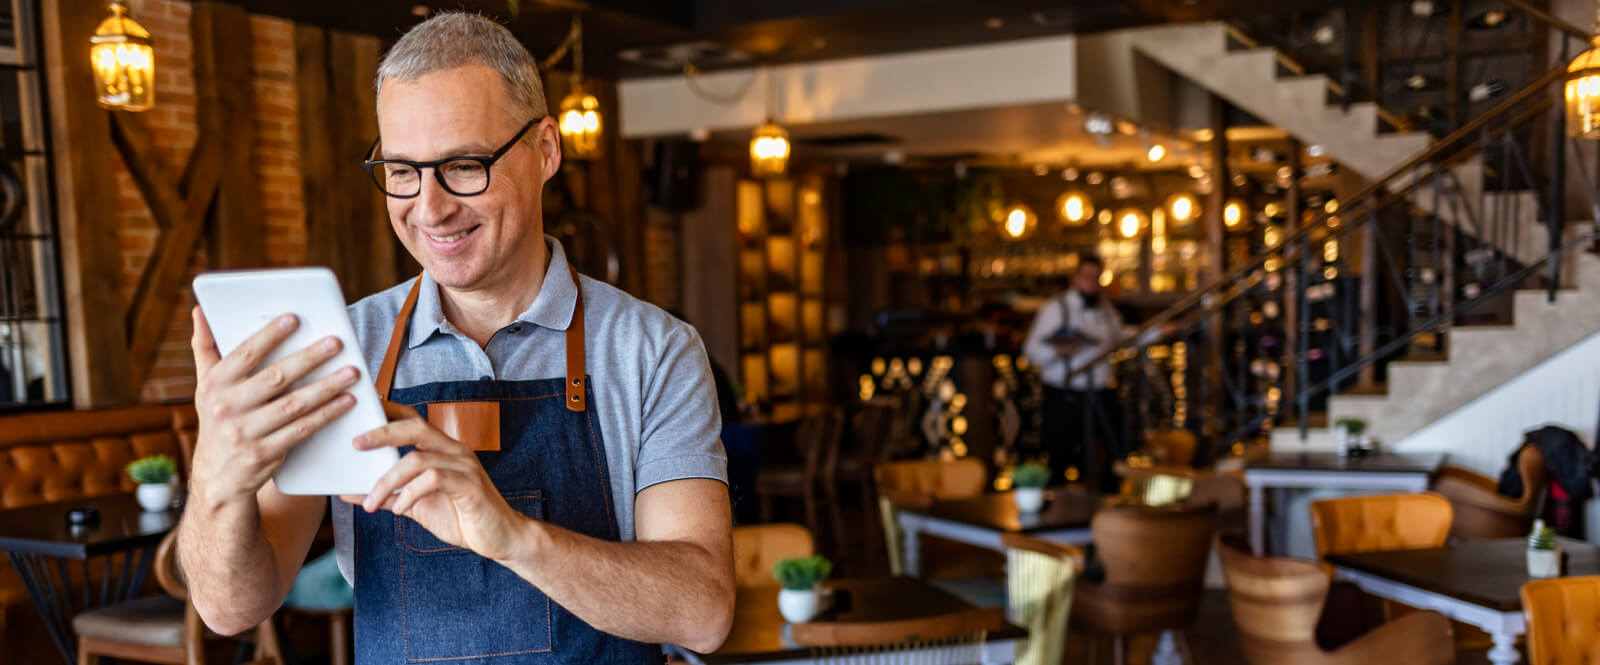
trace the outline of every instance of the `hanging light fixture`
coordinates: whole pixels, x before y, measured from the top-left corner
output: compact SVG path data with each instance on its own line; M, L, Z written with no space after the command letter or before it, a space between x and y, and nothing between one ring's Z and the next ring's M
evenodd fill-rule
M768 94L767 105L767 117L765 123L755 130L750 144L751 168L753 175L760 177L779 177L785 173L790 152L790 144L787 131L777 124L773 116L772 81L772 74L769 69L766 73Z
M1058 197L1056 204L1056 209L1059 215L1066 225L1075 227L1084 225L1096 213L1091 201L1084 193L1074 190L1069 190Z
M1015 240L1023 238L1033 230L1037 223L1037 216L1028 206L1021 204L1014 204L1008 208L1001 224L1001 230L1006 239Z
M601 153L602 122L598 108L599 102L595 96L585 91L582 84L583 74L583 43L581 18L575 15L572 23L573 43L573 60L574 70L571 79L571 92L561 101L559 128L566 156L585 160L596 157Z
M1224 223L1227 228L1237 228L1243 220L1244 210L1243 203L1236 199L1228 201L1225 205L1223 212Z
M1200 215L1200 207L1192 194L1180 192L1169 197L1164 207L1171 218L1179 226L1185 226Z
M1592 42L1594 47L1580 54L1572 60L1567 69L1564 92L1567 109L1567 134L1572 137L1583 138L1600 138L1600 11L1597 11L1596 26L1597 35Z
M1166 155L1166 149L1161 143L1155 143L1149 147L1146 155L1149 162L1155 163L1162 161Z
M116 110L143 111L152 107L154 98L154 55L149 32L141 25L128 16L128 8L122 0L114 0L108 5L111 15L99 24L91 38L90 60L95 73L97 88L97 101L103 107Z
M1126 239L1131 239L1137 236L1145 225L1145 214L1136 208L1125 208L1117 214L1117 227L1121 236Z

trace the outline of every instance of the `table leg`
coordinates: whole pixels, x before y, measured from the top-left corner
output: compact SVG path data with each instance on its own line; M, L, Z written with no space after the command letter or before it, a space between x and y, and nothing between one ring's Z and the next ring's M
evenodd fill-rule
M1254 553L1259 556L1266 554L1264 543L1264 488L1259 485L1252 485L1249 489L1248 524L1250 545Z
M1169 629L1161 632L1156 649L1152 655L1150 661L1151 665L1183 665L1183 658L1177 649L1175 631Z
M903 536L903 550L902 554L905 574L912 577L920 577L920 522L903 512L900 515L899 520Z
M59 596L54 586L46 557L12 552L8 555L43 622L47 632L67 665L77 664L76 641L70 632L70 618L64 616L59 600L70 595L69 580L61 579L62 590Z
M1491 635L1493 647L1488 653L1489 660L1495 665L1514 665L1520 660L1520 654L1516 647L1516 635L1508 632L1495 631Z
M47 632L67 665L77 665L77 638L70 625L74 614L108 604L122 602L138 596L142 590L146 572L153 561L156 546L152 545L135 552L125 552L120 574L111 579L117 568L108 555L102 567L101 590L96 604L96 594L91 593L88 561L83 562L83 588L74 593L67 571L67 562L57 557L12 552L8 555L43 622ZM129 563L137 554L139 563L133 567ZM81 597L82 607L74 603L75 595Z

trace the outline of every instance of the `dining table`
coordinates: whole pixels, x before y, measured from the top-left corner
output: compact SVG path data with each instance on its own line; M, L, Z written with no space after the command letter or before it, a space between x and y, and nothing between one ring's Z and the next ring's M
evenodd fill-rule
M1414 607L1436 611L1458 621L1481 628L1490 635L1494 644L1487 657L1495 665L1513 665L1521 659L1515 641L1527 631L1519 592L1522 586L1534 579L1527 574L1525 538L1457 542L1446 547L1328 555L1324 559L1335 569L1335 578L1353 583L1366 593ZM1600 549L1581 541L1559 538L1558 545L1568 555L1567 575L1600 575Z
M811 647L796 643L791 637L791 625L784 620L778 609L779 586L759 586L738 589L731 632L722 646L713 653L700 654L675 646L665 647L673 659L699 665L733 665L746 663L768 665L813 665L816 655ZM971 610L973 605L920 579L902 576L829 580L823 583L824 594L832 598L832 607L819 614L813 621L862 622L889 622L931 617ZM1003 628L987 633L981 648L982 662L988 665L1013 663L1019 642L1028 636L1024 629L1008 624ZM947 662L955 647L920 644L901 646L908 655L908 662Z
M1265 542L1266 505L1265 492L1269 489L1331 489L1417 492L1428 489L1431 478L1444 463L1444 453L1406 453L1382 451L1364 455L1341 455L1335 452L1276 450L1265 457L1248 463L1244 471L1244 482L1248 489L1248 537L1254 552L1269 552ZM1286 503L1280 498L1278 505Z
M920 537L930 535L1002 552L1001 534L1007 533L1022 534L1065 544L1081 545L1093 542L1089 523L1104 501L1101 496L1080 488L1054 488L1047 490L1045 505L1034 513L1023 512L1018 508L1011 492L989 493L975 497L935 501L925 506L898 506L897 522L904 535L904 561L907 574L915 577L921 573Z
M49 635L67 665L77 665L77 642L71 623L74 615L95 608L129 600L141 594L159 542L177 524L177 511L144 512L131 492L0 510L0 550L5 552L14 566ZM88 511L96 517L90 523L74 524L69 521L69 512L76 510Z

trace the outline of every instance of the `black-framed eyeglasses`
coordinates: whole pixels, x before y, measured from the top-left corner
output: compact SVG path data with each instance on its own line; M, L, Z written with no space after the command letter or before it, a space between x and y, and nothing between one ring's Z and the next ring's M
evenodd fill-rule
M378 188L387 196L398 198L414 198L420 194L422 181L421 170L431 168L440 186L450 194L463 197L479 195L488 189L490 182L490 168L510 150L529 130L544 118L537 117L530 120L507 142L487 157L469 156L458 156L429 161L423 161L372 159L376 154L381 138L375 140L366 159L362 165Z

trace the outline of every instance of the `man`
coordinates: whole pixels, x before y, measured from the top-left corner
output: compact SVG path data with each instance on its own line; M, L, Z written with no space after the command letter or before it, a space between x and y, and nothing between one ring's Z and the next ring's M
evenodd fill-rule
M491 664L660 662L660 642L711 652L725 640L732 618L731 524L715 394L702 343L693 328L603 283L576 276L558 243L542 234L541 189L560 166L560 139L531 56L504 27L476 15L451 12L418 24L399 40L379 64L377 108L380 139L366 165L385 196L394 232L425 270L424 275L350 306L353 323L393 422L353 441L358 448L400 447L402 460L365 495L332 501L339 564L354 588L357 663L462 662ZM255 365L297 325L292 316L276 321L223 358L197 309L194 342L200 422L187 507L178 538L179 555L198 614L217 633L237 634L277 609L294 580L329 502L319 497L284 495L270 480L289 448L350 407L354 367L288 393L285 388L333 355L337 341L320 342L266 368Z
M1068 290L1044 302L1038 310L1026 336L1022 352L1039 369L1045 392L1041 438L1049 458L1053 481L1076 480L1079 474L1092 475L1103 491L1115 491L1117 482L1111 471L1111 460L1126 457L1124 410L1110 386L1113 371L1109 362L1103 361L1067 380L1069 375L1082 368L1120 341L1126 332L1119 314L1103 293L1100 281L1103 268L1102 260L1090 253L1080 253ZM1094 441L1102 442L1104 452L1096 456Z

